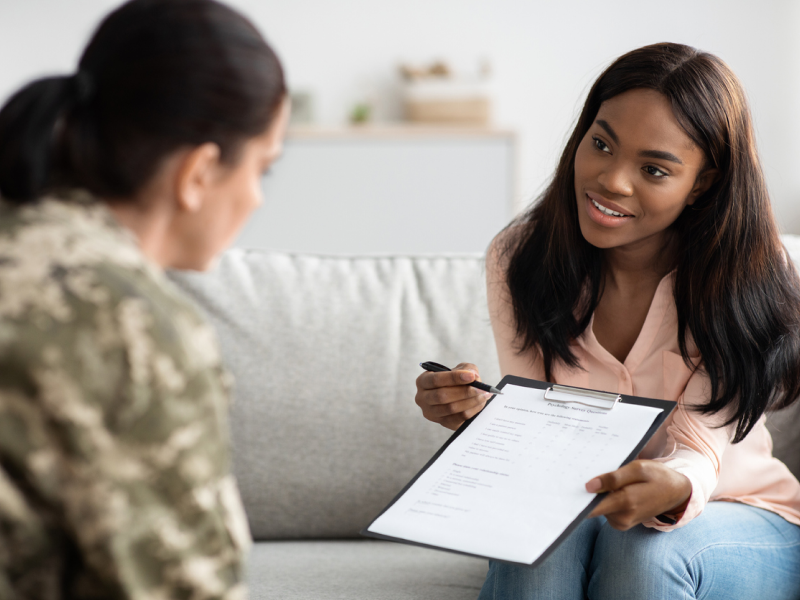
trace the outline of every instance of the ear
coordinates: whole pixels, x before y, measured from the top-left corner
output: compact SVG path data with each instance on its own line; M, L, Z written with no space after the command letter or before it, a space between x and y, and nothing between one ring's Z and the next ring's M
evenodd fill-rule
M202 207L213 182L220 162L220 147L214 143L206 143L194 148L185 154L178 168L176 184L176 201L179 209L190 213L198 212Z
M693 205L697 199L705 193L719 178L720 174L718 169L713 168L703 170L698 176L692 189L687 199L687 205Z

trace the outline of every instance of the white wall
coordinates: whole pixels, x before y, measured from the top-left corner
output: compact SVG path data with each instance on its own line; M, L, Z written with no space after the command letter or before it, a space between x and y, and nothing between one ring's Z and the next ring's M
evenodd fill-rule
M751 100L760 146L777 216L785 232L800 233L800 114L800 3L790 0L674 0L668 3L627 0L545 2L521 0L231 0L258 24L284 60L292 87L314 90L321 124L342 123L352 103L366 97L378 101L377 116L390 119L399 116L399 107L391 99L399 61L425 62L437 56L467 67L486 57L494 64L495 123L520 132L520 189L524 198L531 200L547 180L590 83L613 57L640 45L665 40L687 43L718 54L731 65L743 82ZM106 0L0 0L0 98L5 98L17 85L36 75L72 69L82 46L99 17L117 3Z

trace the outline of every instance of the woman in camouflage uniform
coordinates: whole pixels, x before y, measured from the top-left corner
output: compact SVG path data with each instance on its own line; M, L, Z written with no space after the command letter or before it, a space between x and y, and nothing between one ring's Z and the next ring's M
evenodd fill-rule
M244 598L243 567L249 532L230 465L226 416L228 388L213 334L193 307L166 280L162 268L205 269L261 200L260 177L280 152L288 111L283 74L278 60L256 29L243 16L211 0L132 0L105 18L84 52L76 75L38 80L13 95L0 114L0 598Z

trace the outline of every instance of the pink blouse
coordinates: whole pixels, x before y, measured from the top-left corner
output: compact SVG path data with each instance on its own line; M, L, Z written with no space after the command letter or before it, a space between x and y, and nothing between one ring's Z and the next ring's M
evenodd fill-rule
M673 298L674 273L670 273L660 282L640 334L625 361L621 363L599 344L592 330L593 319L583 334L573 345L573 351L583 369L570 369L559 363L553 367L553 377L557 383L625 394L678 401L677 407L638 457L658 460L686 476L691 481L692 493L688 506L676 525L666 526L655 520L645 521L646 525L665 532L683 526L701 513L708 501L717 500L740 502L772 511L800 526L800 483L783 463L772 456L772 441L763 416L742 443L732 444L733 427L714 427L726 420L722 415L705 416L689 407L705 404L711 384L704 372L693 372L683 361L678 345L677 311ZM540 380L544 379L541 365L515 352L511 307L497 265L490 259L487 265L489 307L502 375L511 374ZM697 351L690 348L690 355L699 358Z

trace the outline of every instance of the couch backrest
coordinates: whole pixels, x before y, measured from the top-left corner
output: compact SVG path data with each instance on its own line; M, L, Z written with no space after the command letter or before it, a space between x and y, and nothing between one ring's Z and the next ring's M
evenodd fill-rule
M466 360L478 365L485 380L496 383L499 371L485 300L483 262L480 256L353 258L304 256L256 251L229 250L214 270L207 273L172 273L173 280L200 304L218 331L223 355L236 380L231 420L235 471L255 539L354 537L393 498L448 437L449 431L424 419L414 401L416 379L421 361L432 360L451 366Z
M486 307L483 264L481 256L393 257L322 257L230 249L211 273L172 273L173 280L199 303L218 331L223 355L236 380L231 422L235 469L254 539L354 537L417 472L449 435L448 431L423 419L414 401L418 362L432 360L452 366L463 360L478 364L485 381L499 381L499 369ZM800 477L800 405L768 417L776 455ZM785 235L784 240L796 263L800 260L800 238Z

